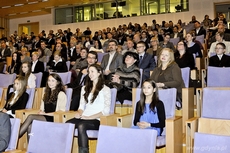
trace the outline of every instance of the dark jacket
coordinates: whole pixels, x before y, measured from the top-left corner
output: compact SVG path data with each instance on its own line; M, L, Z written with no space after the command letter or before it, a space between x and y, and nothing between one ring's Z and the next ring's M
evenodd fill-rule
M193 69L195 69L195 60L193 54L190 54L190 53L186 51L184 55L180 58L180 55L178 51L174 54L175 60L175 61L178 65L180 68L190 67L191 71Z
M12 110L12 113L15 114L15 110L25 109L26 107L26 105L28 101L29 97L28 93L24 92L22 95L12 106L8 105L8 103L5 104L4 108L7 110ZM10 98L13 93L12 91L7 97L7 102L8 102Z
M5 150L7 147L10 139L11 131L11 125L9 115L5 113L0 112L0 122L1 120L0 125L0 152L6 151Z
M145 80L149 78L150 76L150 71L152 71L156 66L155 60L154 60L153 56L147 53L145 53L143 58L142 59L139 63L138 67L141 69L143 69L142 80Z
M209 58L209 66L220 67L230 67L230 56L223 54L222 58L221 59L221 60L218 59L220 58L216 55Z
M178 63L174 62L166 68L166 69L162 71L162 68L160 67L155 68L153 71L151 77L150 75L150 79L153 79L156 83L160 82L159 79L161 79L163 77L165 81L160 83L164 83L166 87L171 88L175 88L177 89L177 93L180 99L181 97L182 99L182 88L184 88L185 87L184 82L182 78L182 75L181 70L177 64Z
M36 64L33 72L31 73L35 73L44 72L44 63L38 60ZM31 67L33 64L33 62L31 62Z
M65 61L60 61L62 62L58 62L55 66L55 62L52 62L50 68L51 70L52 68L53 72L67 72L68 70L67 66Z

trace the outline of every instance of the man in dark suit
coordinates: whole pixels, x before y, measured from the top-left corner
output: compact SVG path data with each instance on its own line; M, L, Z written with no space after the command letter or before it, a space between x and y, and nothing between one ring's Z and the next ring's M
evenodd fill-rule
M33 52L32 55L32 60L31 65L32 69L32 73L35 73L44 72L44 63L38 60L39 57L38 52Z
M215 50L216 51L216 55L209 58L209 66L220 67L230 67L230 56L224 54L225 50L226 52L226 47L224 43L217 43Z
M206 37L206 31L202 26L201 28L200 22L196 21L198 22L195 22L194 27L195 27L194 32L195 30L195 36L205 35L204 36L205 39Z
M170 34L170 38L175 38L179 37L181 41L183 38L183 34L178 32L178 26L174 26L173 28L173 32L174 33Z
M37 48L41 47L40 37L36 36L34 43L32 45L32 51L33 51L37 50Z
M55 45L55 40L53 38L53 34L48 34L47 43L47 48L52 49L52 45Z
M0 56L0 73L3 72L5 61L6 63L6 57L10 57L11 56L11 52L10 48L7 47L6 44L5 40L1 40Z
M97 52L93 51L90 51L87 56L87 60L88 66L81 69L76 79L72 82L68 84L66 84L65 88L73 88L72 101L70 106L70 110L76 110L74 111L78 110L80 99L81 88L85 83L86 77L88 77L88 71L87 73L88 67L89 66L93 64L96 64L97 63L97 59L98 57Z
M110 40L108 45L109 47L109 53L103 56L101 64L101 66L104 72L103 71L106 80L111 80L112 74L114 74L117 68L121 65L122 65L122 58L123 58L121 54L120 54L116 51L117 49L117 45L118 45L117 41L112 39L113 40Z
M150 71L152 71L156 66L155 60L154 60L153 56L145 52L146 47L144 42L142 41L141 41L137 43L137 51L139 55L139 63L138 67L141 69L143 69L142 80L142 81L148 79L150 76Z
M11 131L11 127L9 115L5 113L1 112L0 113L0 152L6 151L5 150L7 147L10 139Z

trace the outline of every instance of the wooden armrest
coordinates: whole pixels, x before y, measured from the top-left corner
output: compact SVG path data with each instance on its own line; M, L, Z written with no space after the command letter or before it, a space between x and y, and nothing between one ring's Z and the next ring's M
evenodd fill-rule
M196 103L197 113L197 117L200 117L201 116L202 104L203 89L204 88L197 88L196 91L196 99L197 105Z
M205 80L207 74L206 73L206 69L202 69L201 71L201 75L202 87L203 88L207 86L207 83L205 84L206 81Z
M126 114L128 115L124 115L117 117L117 126L119 127L123 127L130 128L132 124L132 119L134 114Z
M197 80L197 70L191 70L190 74L191 72L191 79L193 80Z
M74 111L63 111L65 112L61 111L56 111L58 112L54 112L54 122L64 123L70 119L74 118L76 114L76 112Z
M21 120L21 122L24 122L28 115L33 114L38 114L39 110L37 109L22 109L20 110L16 110L15 113L16 118L22 119Z
M166 119L166 137L166 153L182 153L182 138L183 140L182 131L182 117L180 116L176 116L171 118Z
M220 135L229 136L230 134L230 120L226 119L221 119L205 118L199 118L198 121L199 128L198 126L198 132L203 133L207 133L211 134Z
M197 132L198 128L198 117L193 117L195 118L192 118L186 121L186 152L188 153L192 153L193 149L192 148L194 144L194 133Z
M18 150L11 150L3 152L4 153L26 153L26 151Z
M182 97L183 107L182 111L183 125L183 133L185 133L185 124L186 120L188 120L190 118L194 117L194 88L182 88Z
M100 119L100 124L103 125L117 126L117 117L120 115L118 114L110 114L112 115L105 116L101 116Z

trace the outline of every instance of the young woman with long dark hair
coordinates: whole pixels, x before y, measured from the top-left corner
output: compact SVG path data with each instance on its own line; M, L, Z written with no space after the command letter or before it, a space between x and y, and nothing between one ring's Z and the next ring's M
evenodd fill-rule
M82 87L81 94L80 105L78 110L76 113L75 118L73 118L67 121L67 123L73 123L78 130L78 139L79 153L89 153L88 137L86 131L89 130L97 130L99 129L100 121L100 116L109 114L111 101L111 95L110 88L105 85L104 83L103 72L101 67L97 64L94 64L89 66L88 73L89 77L87 77L86 84Z

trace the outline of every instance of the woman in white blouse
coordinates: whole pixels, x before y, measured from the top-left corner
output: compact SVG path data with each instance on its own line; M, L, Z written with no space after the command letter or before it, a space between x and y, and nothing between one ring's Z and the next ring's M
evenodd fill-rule
M24 62L21 67L19 76L25 76L25 77L27 81L27 88L36 88L36 77L33 73L32 75L31 63L29 62Z
M58 74L53 73L49 75L48 79L44 93L43 98L41 102L40 110L37 114L33 114L29 115L21 126L19 134L19 137L22 137L27 130L27 133L30 133L31 127L33 120L37 120L44 121L53 122L53 113L57 111L65 111L66 104L67 102L67 98L65 92L64 86L60 77Z
M104 51L103 51L101 42L99 40L95 40L94 43L94 47L91 47L89 51L94 51L102 53L104 53Z
M97 130L99 129L100 121L100 116L109 114L111 101L111 95L110 88L104 85L104 81L102 68L97 64L92 64L94 65L89 66L88 73L89 71L85 86L82 87L81 92L80 105L78 110L76 113L75 118L73 118L67 121L67 123L71 123L75 124L75 128L77 128L78 132L78 140L79 152L89 153L88 138L86 131L87 130Z

